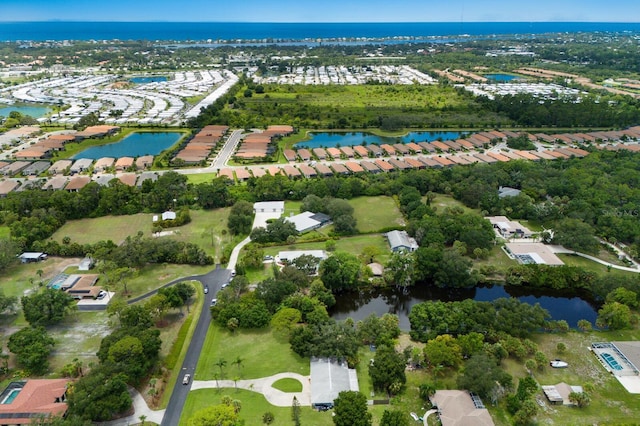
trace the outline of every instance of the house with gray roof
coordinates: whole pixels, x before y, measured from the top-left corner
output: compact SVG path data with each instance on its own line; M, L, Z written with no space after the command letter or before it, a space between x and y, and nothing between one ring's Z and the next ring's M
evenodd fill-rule
M325 410L333 408L334 402L340 392L345 391L359 391L359 387L357 377L356 370L348 368L346 361L341 361L324 358L318 358L312 357L310 363L311 395L311 404L313 409Z
M297 215L286 217L285 221L293 223L299 233L302 233L317 229L330 223L331 223L331 219L328 215L321 213L315 213L306 211Z
M498 194L499 198L511 197L515 196L520 195L521 191L517 189L509 187L504 187L500 186L498 190Z
M401 231L395 230L389 232L385 234L389 243L392 252L396 252L405 251L411 252L415 251L419 247L415 239L409 236L406 231Z
M50 167L50 163L46 161L36 161L25 168L22 172L22 174L26 176L29 175L38 175L42 173L48 169Z

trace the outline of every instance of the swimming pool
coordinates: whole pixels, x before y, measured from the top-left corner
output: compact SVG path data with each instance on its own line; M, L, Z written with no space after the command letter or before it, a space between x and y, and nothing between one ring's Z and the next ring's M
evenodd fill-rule
M611 354L604 352L605 353L601 353L601 356L604 361L608 364L610 368L614 370L619 371L623 369L623 365L622 367Z
M68 277L68 275L66 274L59 274L52 278L51 280L48 284L48 287L56 290L61 289L62 284L63 284Z
M21 389L12 389L8 394L2 401L0 404L11 404L15 399L19 393L20 393Z

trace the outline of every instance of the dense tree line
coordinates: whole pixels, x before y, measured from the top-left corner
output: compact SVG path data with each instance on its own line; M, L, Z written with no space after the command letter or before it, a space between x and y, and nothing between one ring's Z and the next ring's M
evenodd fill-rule
M522 126L537 127L546 126L566 128L577 127L624 127L640 123L640 101L629 96L595 95L581 95L578 100L576 96L559 97L542 101L537 97L526 94L514 94L516 95L496 96L493 100L482 96L479 100L487 110L506 115L518 125Z
M409 318L411 325L411 337L416 340L425 342L442 334L458 335L471 332L486 333L494 333L503 332L514 336L525 337L535 331L540 330L545 326L545 322L549 317L549 313L537 304L533 306L513 298L509 299L502 298L489 302L480 302L469 299L459 302L426 302L413 306Z

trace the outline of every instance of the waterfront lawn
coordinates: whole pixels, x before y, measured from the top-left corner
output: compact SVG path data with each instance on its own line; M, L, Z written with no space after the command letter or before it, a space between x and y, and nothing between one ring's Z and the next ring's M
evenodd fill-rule
M83 244L93 244L103 240L111 240L118 245L125 240L127 236L134 236L141 230L146 237L150 235L152 231L152 214L140 213L139 214L122 216L107 216L96 218L91 218L68 221L52 235L52 239L61 243L64 237L69 236L72 242Z
M535 335L533 339L538 345L539 349L550 359L559 358L569 363L569 367L565 369L556 369L546 366L543 370L534 372L534 378L542 385L550 385L562 382L572 385L593 386L593 390L590 394L591 402L589 406L581 409L562 406L550 406L541 391L537 397L546 403L544 409L540 409L536 418L538 424L593 424L605 422L609 424L625 424L630 419L640 417L640 395L629 394L612 374L605 370L595 356L588 349L592 342L635 340L640 339L640 329L629 330L609 332L594 331L586 333L575 331L567 333L548 333ZM514 383L527 374L524 367L524 361L519 362L509 358L503 365L508 372L514 376ZM559 342L566 344L567 350L561 354L557 354L556 347ZM503 407L496 410L494 417L506 417ZM508 424L506 421L498 424Z
M240 419L244 420L247 426L255 426L262 425L262 417L265 412L273 412L275 419L274 424L280 425L285 424L291 424L291 407L277 407L270 404L262 394L241 389L225 388L223 389L202 389L189 392L182 414L179 425L184 426L188 425L189 418L199 410L215 405L220 404L223 397L228 396L241 402ZM309 407L301 407L300 423L306 426L333 426L332 411L320 412L313 410Z
M199 380L230 379L237 376L243 379L267 377L281 372L291 372L306 375L310 374L309 360L299 356L291 350L287 339L276 336L269 329L255 330L237 330L233 333L219 326L212 322L207 334L195 374L195 379ZM226 365L222 370L222 375L219 367L215 365L221 359L226 361ZM239 357L243 360L240 366L232 364Z
M376 258L377 261L383 263L389 259L390 255L390 251L385 237L380 234L367 234L365 235L359 235L348 237L342 237L336 240L336 251L342 251L357 255L361 254L365 247L371 246L376 248L379 254ZM264 251L265 255L277 255L279 251L286 250L325 250L326 246L326 240L320 242L298 243L290 245L264 247Z
M571 266L580 267L587 271L600 275L610 274L614 275L630 277L635 276L637 273L620 270L613 268L609 270L606 266L583 257L571 254L558 254L558 256L566 265Z

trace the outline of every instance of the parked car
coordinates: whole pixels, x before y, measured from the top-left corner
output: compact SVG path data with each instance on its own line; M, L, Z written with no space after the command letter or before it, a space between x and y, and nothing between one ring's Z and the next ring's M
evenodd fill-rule
M208 286L206 287L204 287L204 294L208 294L209 290Z
M107 292L101 290L98 294L96 298L99 300L101 300L105 298L107 294Z
M183 385L187 385L189 384L191 375L189 374L185 374L183 378Z
M235 277L236 276L236 272L235 269L231 271L231 277Z
M211 304L212 308L214 305L215 307L217 303L217 299L215 298L211 300Z
M229 282L226 282L222 284L221 287L222 289L226 288L229 284Z
M557 360L550 361L550 366L554 368L566 368L568 367L568 363L563 361L559 359L555 359Z

